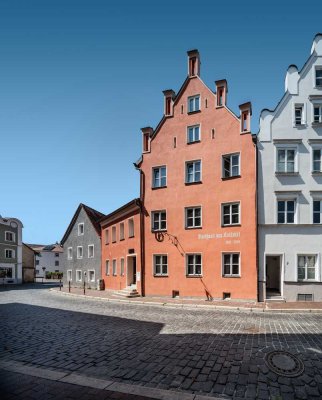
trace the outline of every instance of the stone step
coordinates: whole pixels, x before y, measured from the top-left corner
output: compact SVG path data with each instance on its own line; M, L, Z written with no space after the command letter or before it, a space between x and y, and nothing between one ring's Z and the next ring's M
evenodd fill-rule
M140 297L140 296L136 289L129 287L128 287L118 291L114 292L112 295L112 296L117 297L125 297L127 298Z
M284 298L280 296L272 296L274 297L270 297L266 298L265 302L284 303L286 302L285 298Z

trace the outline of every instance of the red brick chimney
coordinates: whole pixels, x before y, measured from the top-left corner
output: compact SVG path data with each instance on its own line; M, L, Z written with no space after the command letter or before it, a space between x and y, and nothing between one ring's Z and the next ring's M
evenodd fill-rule
M191 50L187 52L188 56L188 76L191 77L196 76L200 76L200 67L201 63L200 62L200 58L198 50L194 49L196 50Z
M226 79L222 79L224 80L219 80L215 81L216 89L216 95L217 99L216 106L218 108L225 106L227 102L228 85Z
M142 134L142 152L145 153L150 152L150 145L151 137L153 133L153 128L151 127L143 127L145 128L141 128Z

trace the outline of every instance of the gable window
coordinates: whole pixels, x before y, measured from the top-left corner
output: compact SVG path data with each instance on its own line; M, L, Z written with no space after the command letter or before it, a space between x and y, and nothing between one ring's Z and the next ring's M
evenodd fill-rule
M82 271L80 270L76 270L76 280L77 282L81 282L82 280Z
M167 255L155 255L153 256L154 262L154 275L157 276L164 276L168 275L168 264Z
M200 140L200 125L194 125L196 126L191 126L187 128L187 143L199 142Z
M93 245L88 245L88 258L94 258L94 245L92 244Z
M296 104L294 107L294 121L296 126L298 126L304 124L304 118L303 104Z
M316 149L313 149L313 172L318 173L322 172L322 148L318 149L314 148Z
M295 171L295 165L296 149L288 148L280 148L278 149L277 150L277 172L286 173L294 173Z
M113 226L112 229L112 243L115 243L116 241L116 226Z
M67 270L67 281L72 281L72 270Z
M316 87L322 87L322 68L319 68L319 67L315 69L315 83Z
M165 187L167 182L166 181L166 166L159 166L161 167L157 167L153 168L153 183L152 187L155 188Z
M159 231L163 230L163 231L167 229L166 212L165 210L161 211L153 211L152 214L152 230L155 231Z
M230 203L228 204L222 204L222 225L225 226L236 225L240 224L240 203Z
M186 272L187 276L200 276L202 273L202 258L201 254L190 254L186 255Z
M107 228L105 231L105 244L109 244L109 231Z
M298 281L316 280L316 274L317 270L316 265L317 258L316 255L298 255Z
M322 200L313 200L313 223L316 224L321 224L322 222Z
M5 234L5 241L12 242L16 241L15 240L15 234L14 232L6 231Z
M129 238L135 237L134 236L134 221L132 218L128 220L128 232Z
M112 272L113 276L116 276L117 274L117 261L115 258L112 262Z
M278 200L277 205L277 222L280 223L284 224L295 223L295 214L296 204L295 200Z
M201 180L201 160L195 160L197 161L192 161L186 162L186 183L193 183L200 182Z
M78 226L78 236L84 235L84 223L79 223Z
M124 223L120 223L120 240L124 240Z
M120 275L123 276L124 276L124 262L125 264L124 258L121 258L121 265L120 269L121 267L120 271Z
M199 206L197 207L189 207L185 208L185 227L188 229L195 228L199 228L202 226L201 215L201 207Z
M59 257L59 253L55 253L55 257Z
M83 257L83 248L82 246L78 246L77 249L77 257L78 259L82 259Z
M200 96L198 95L196 96L194 96L188 97L188 110L189 114L191 112L199 111L200 109Z
M223 177L226 178L230 177L239 176L240 174L240 154L239 153L235 154L223 155Z
M67 252L67 257L70 261L72 258L72 247L68 247Z
M228 254L223 254L223 276L226 277L240 276L240 254L238 253L226 253Z
M322 123L322 104L314 104L314 112L313 119L314 123Z
M109 260L106 260L105 263L105 275L108 275L106 276L110 275L110 264Z
M15 258L15 251L11 249L5 249L5 258L7 259L11 259Z
M55 266L59 266L59 261L55 261Z

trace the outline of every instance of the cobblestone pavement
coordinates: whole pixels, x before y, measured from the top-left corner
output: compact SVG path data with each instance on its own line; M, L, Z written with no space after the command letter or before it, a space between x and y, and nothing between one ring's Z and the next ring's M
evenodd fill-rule
M0 291L1 344L0 353L1 358L59 371L67 371L98 378L151 387L234 398L279 399L303 399L322 398L322 314L292 314L240 312L196 309L181 309L151 306L114 303L93 299L82 299L32 287L28 288ZM264 359L266 352L283 349L297 356L304 362L305 370L301 376L292 378L277 375L267 367Z

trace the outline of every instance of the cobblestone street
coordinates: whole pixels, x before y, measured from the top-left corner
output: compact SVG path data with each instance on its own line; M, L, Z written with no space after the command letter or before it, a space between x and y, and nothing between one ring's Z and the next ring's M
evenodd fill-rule
M106 302L100 300L71 297L36 286L0 290L1 344L1 360L10 360L29 365L57 371L74 372L86 376L148 387L232 398L287 399L309 399L322 397L322 314L301 314L257 313L194 309L184 309ZM297 356L304 364L305 369L302 375L292 378L278 375L270 370L265 363L265 354L273 350L285 350Z

